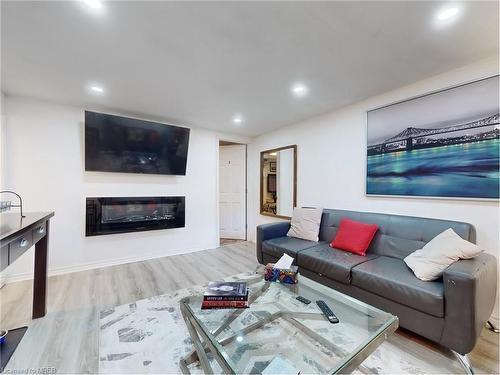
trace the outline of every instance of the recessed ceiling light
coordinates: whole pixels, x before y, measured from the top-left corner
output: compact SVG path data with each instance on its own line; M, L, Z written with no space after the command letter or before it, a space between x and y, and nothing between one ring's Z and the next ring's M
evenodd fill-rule
M104 92L104 90L102 86L96 85L91 85L89 88L92 93L101 94L105 93Z
M84 11L95 16L105 14L106 10L106 8L105 3L101 0L81 0L76 2Z
M296 83L291 87L291 91L295 97L303 97L307 95L308 93L308 87L301 83Z
M233 118L233 123L239 125L243 123L243 119L241 115L235 115Z
M93 9L101 9L103 6L102 2L99 0L83 0L83 3L89 7Z
M450 19L456 16L457 16L459 11L457 7L450 7L440 11L437 15L437 19L443 21Z
M437 29L441 29L447 27L451 25L460 18L464 12L466 5L461 2L452 2L454 3L449 3L436 10L436 12L433 19L434 23L434 27Z

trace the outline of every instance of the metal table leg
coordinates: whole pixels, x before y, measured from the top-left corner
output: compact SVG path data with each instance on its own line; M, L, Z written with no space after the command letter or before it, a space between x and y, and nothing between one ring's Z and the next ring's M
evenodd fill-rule
M453 353L456 357L465 371L465 374L474 374L474 371L472 365L471 365L468 357L466 356L468 355L462 355L454 351L452 351Z
M195 328L191 322L189 317L185 310L182 304L180 309L193 343L198 359L205 374L213 374L213 370L206 354L205 348L199 337L199 336ZM187 367L188 364L194 362L188 362L186 357L180 361L180 366L183 373L189 374L189 370ZM193 355L188 356L193 359Z
M500 331L496 325L490 320L488 320L486 324L487 324L487 328L491 331L496 332L494 333L499 333Z

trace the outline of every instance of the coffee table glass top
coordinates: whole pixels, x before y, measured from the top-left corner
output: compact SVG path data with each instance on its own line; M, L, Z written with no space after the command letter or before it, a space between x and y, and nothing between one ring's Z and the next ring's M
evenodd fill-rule
M249 297L251 302L249 309L223 309L201 310L202 295L187 297L181 301L181 309L185 317L200 334L200 344L213 354L216 360L228 371L235 373L260 373L277 369L281 372L322 373L348 372L353 370L384 341L388 334L392 333L398 326L398 318L299 275L299 283L295 285L265 282L262 275L246 280L250 290ZM338 317L340 322L336 324L332 324L326 320L316 304L316 300L324 300ZM312 301L308 306L295 299L300 295ZM198 334L193 340L199 339Z

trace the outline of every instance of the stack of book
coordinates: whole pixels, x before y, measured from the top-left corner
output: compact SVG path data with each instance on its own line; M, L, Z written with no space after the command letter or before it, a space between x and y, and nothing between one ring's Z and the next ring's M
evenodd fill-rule
M237 308L248 308L248 291L246 282L210 282L204 295L201 308L204 309Z

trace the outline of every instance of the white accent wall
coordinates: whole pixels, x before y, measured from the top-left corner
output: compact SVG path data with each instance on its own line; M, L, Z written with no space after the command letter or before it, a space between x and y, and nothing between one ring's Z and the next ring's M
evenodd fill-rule
M25 98L6 95L4 103L6 115L4 181L2 188L15 190L23 197L26 211L55 211L55 216L51 221L49 249L49 273L54 274L80 270L218 247L217 182L218 150L219 137L241 142L246 140L196 128L191 128L186 176L171 176L92 172L84 172L84 109ZM182 195L186 197L186 228L85 237L85 198L89 196L154 196L159 195ZM2 272L2 276L10 281L33 277L33 248Z
M466 66L366 100L301 122L255 138L248 148L249 214L249 239L255 239L255 227L260 224L280 220L259 215L259 153L265 150L293 144L297 144L298 167L297 168L298 206L311 206L396 214L446 219L468 222L475 226L477 233L477 243L487 252L499 257L499 245L500 229L498 201L482 201L412 198L397 198L369 197L365 196L366 131L366 111L387 104L498 73L498 56ZM307 106L307 97L297 102L297 106ZM498 297L494 315L498 319ZM310 95L315 95L313 86Z

